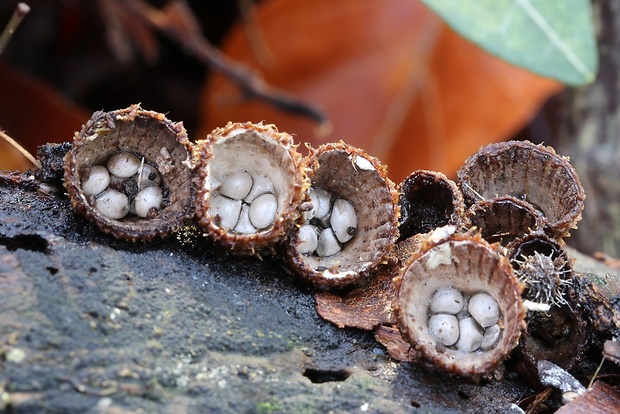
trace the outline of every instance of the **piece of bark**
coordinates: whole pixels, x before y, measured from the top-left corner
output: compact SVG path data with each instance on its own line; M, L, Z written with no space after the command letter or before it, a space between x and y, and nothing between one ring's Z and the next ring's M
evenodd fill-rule
M413 351L411 351L411 345L405 341L397 328L385 326L380 326L375 333L375 339L384 346L385 346L390 356L398 361L405 362L414 362L416 359Z
M395 288L392 280L394 276L392 269L386 268L381 271L367 283L341 295L337 293L325 292L319 292L315 294L316 305L318 314L324 319L333 323L340 328L349 327L371 331L381 324L394 324L396 320L393 305L395 297Z
M396 290L392 279L397 276L400 268L418 251L422 244L425 235L416 235L397 244L394 253L394 257L390 258L389 262L379 268L373 278L367 283L346 292L319 292L314 295L317 305L317 311L321 317L333 323L340 328L349 327L367 330L374 330L379 324L392 325L397 323L394 305Z
M599 380L594 383L586 392L577 396L568 403L555 412L558 414L601 414L616 413L620 412L620 393L617 388Z

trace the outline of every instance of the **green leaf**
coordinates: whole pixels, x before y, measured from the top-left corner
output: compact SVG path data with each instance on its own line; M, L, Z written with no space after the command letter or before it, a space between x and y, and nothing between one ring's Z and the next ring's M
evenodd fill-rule
M454 30L491 53L500 57L507 61L547 77L553 78L570 85L582 85L593 81L598 68L598 52L592 22L592 12L589 0L421 0L429 7L444 19Z

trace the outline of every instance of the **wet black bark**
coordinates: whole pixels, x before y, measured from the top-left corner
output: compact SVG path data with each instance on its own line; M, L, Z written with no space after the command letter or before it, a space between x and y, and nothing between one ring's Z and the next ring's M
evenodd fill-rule
M214 412L223 413L356 412L389 413L428 412L507 412L510 404L533 391L509 373L506 381L475 385L466 380L431 375L410 364L394 362L370 333L336 327L318 317L311 291L287 277L279 263L218 253L200 236L187 230L168 240L144 244L125 243L103 235L91 224L76 216L63 192L50 196L34 191L34 185L23 177L0 184L0 396L0 412L15 413L48 412Z

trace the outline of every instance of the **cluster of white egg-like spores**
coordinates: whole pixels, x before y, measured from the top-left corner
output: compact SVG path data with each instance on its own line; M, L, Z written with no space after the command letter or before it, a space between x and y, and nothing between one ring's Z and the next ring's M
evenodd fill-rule
M113 154L104 165L94 165L82 175L81 184L82 191L87 197L91 205L104 216L110 219L122 219L130 213L143 218L154 218L161 208L164 200L164 191L161 186L162 181L159 171L142 157L126 150Z
M329 257L337 254L342 250L343 246L353 238L357 232L358 223L356 211L352 203L342 198L336 198L329 192L320 188L310 187L309 192L310 200L313 206L311 210L304 213L305 224L300 228L298 237L299 243L297 247L300 253L308 255L316 254L321 257Z
M465 352L487 351L493 349L499 342L502 332L500 325L501 319L501 313L497 302L490 294L483 292L479 292L472 295L468 295L453 287L445 287L436 291L429 303L429 320L428 324L431 335L444 346L453 348Z
M259 174L251 174L246 171L237 171L224 176L218 188L212 192L210 199L210 214L218 220L218 226L230 232L242 234L253 234L266 229L273 225L278 209L278 203L273 183L267 176Z

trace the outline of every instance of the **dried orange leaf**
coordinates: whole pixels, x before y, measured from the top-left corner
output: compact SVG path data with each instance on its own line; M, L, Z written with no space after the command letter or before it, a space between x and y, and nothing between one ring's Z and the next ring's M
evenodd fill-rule
M392 279L395 275L392 268L384 267L370 282L354 289L346 294L340 294L328 292L320 292L315 294L317 312L322 318L331 322L340 328L351 327L367 330L371 330L383 323L392 324L396 323L393 304L395 300L396 292Z
M315 124L308 120L290 116L256 101L246 101L226 78L214 74L203 91L202 122L198 137L205 136L212 129L229 121L263 121L276 124L279 129L295 134L299 142L308 141L315 145L340 139L366 150L389 165L391 178L398 182L414 169L431 169L453 174L466 158L483 144L508 138L525 124L549 95L561 89L561 85L510 65L488 54L455 33L418 1L406 0L360 2L356 0L316 0L300 2L291 0L274 0L260 4L257 17L267 45L275 57L268 66L261 68L266 81L322 108L331 120L333 128L329 134L317 135ZM257 69L261 67L253 56L243 28L239 26L232 31L222 50L231 57Z

